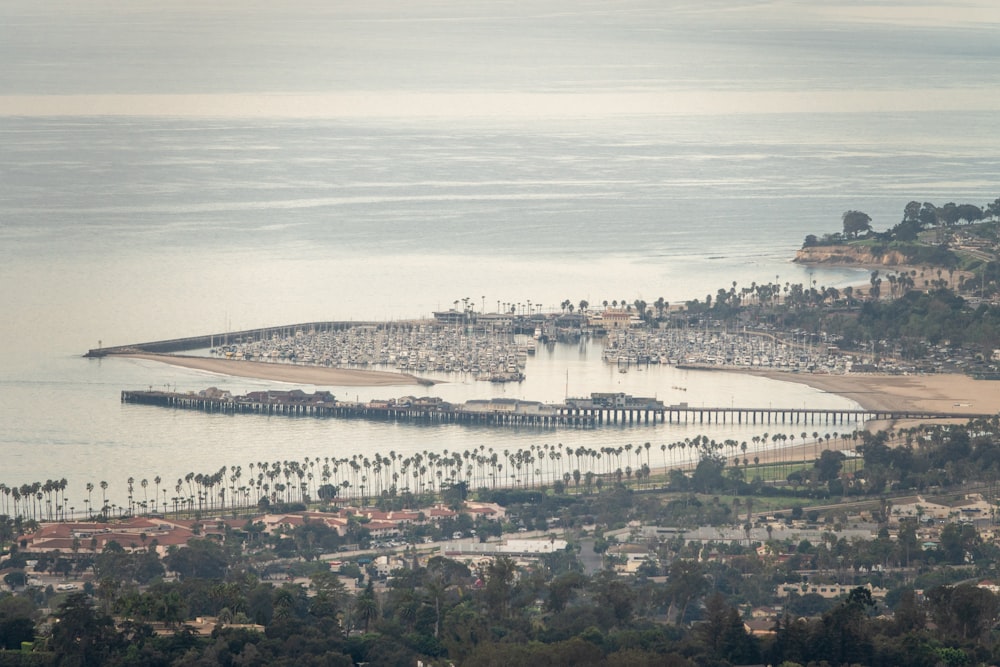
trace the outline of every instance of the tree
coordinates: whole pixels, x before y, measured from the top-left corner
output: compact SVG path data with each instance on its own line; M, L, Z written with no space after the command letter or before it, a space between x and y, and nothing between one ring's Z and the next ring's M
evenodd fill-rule
M717 592L705 600L704 621L697 628L697 635L715 658L735 664L749 664L759 661L759 650L753 636L747 633L742 620L736 608L726 604L724 597Z
M183 578L193 578L222 579L225 575L228 565L228 559L222 547L212 540L202 539L193 539L188 542L187 546L175 549L165 559L168 568L176 572Z
M370 623L378 618L378 603L375 595L372 581L369 580L364 591L358 595L355 601L354 610L357 619L363 623L364 631L368 631Z
M908 632L921 630L925 627L926 615L917 598L916 594L912 588L907 587L901 591L898 601L893 610L893 621L896 631L902 634Z
M1000 608L997 596L989 591L972 584L965 584L957 586L937 586L926 593L931 618L947 636L958 636L967 640L979 640L996 622Z
M24 570L17 569L7 573L4 577L4 582L13 590L23 587L27 584L27 576Z
M940 545L939 549L947 562L956 565L962 565L965 561L966 552L973 552L981 542L980 536L973 525L949 523L942 530L940 536Z
M671 566L667 583L667 592L671 601L670 605L673 612L673 623L683 623L689 604L706 590L708 584L700 564L686 559L678 559Z
M836 664L871 664L871 657L874 651L871 639L871 630L868 621L869 615L874 612L876 605L868 588L858 587L851 590L846 599L824 615L822 623L818 629L817 643L825 652L824 657Z
M994 219L1000 218L1000 197L999 197L987 205L985 210L985 214L991 218Z
M328 502L336 498L338 491L338 487L330 483L326 483L318 487L317 494L320 499Z
M722 490L725 484L723 473L725 462L719 456L712 454L706 454L701 457L691 478L691 485L694 490L703 493L709 493Z
M824 450L814 465L818 472L818 479L822 482L828 482L838 477L842 467L845 456L842 452L834 450Z
M562 574L554 578L550 583L548 587L548 597L546 605L549 610L557 612L561 612L572 598L575 590L582 588L586 582L586 578L582 573L571 571Z
M842 216L844 235L850 238L857 238L860 234L871 230L871 217L864 212L853 210L848 210Z
M977 206L970 204L963 204L956 207L955 214L959 220L965 220L968 224L972 224L984 218L984 211Z
M119 643L120 639L110 616L96 612L90 604L86 593L72 593L60 606L56 616L58 620L53 626L49 647L60 657L59 664L99 667L109 661L108 659Z
M508 615L511 592L511 588L515 578L516 568L515 562L507 556L500 556L492 561L486 569L485 574L486 587L485 594L487 605L495 618L504 619Z
M924 202L921 207L919 215L919 221L923 227L931 227L939 225L939 212L937 207L931 202Z
M30 642L34 640L34 623L32 619L36 612L35 604L28 597L18 596L5 596L0 598L0 649L19 650L22 642Z
M624 582L614 573L606 570L601 572L594 576L592 583L597 602L601 609L610 611L615 623L620 627L628 627L629 621L633 613L636 601L636 594L629 585Z

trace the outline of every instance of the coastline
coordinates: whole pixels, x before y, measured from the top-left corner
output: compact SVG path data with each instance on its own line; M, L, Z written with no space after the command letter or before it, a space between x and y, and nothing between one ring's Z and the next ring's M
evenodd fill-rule
M148 360L185 368L233 376L300 384L328 386L398 386L431 385L435 382L408 374L379 371L295 365L180 355L145 353L127 353L108 356Z
M857 374L837 375L798 373L794 374L780 371L750 370L751 374L780 381L800 383L825 392L836 394L855 401L865 409L872 410L901 411L907 410L945 412L974 415L1000 412L1000 392L992 390L1000 387L987 380L978 380L963 374L887 375L871 374Z

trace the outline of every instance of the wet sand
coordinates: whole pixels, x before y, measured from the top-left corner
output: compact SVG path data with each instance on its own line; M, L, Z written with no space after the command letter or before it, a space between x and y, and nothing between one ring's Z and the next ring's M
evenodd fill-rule
M156 361L180 367L206 371L226 375L301 384L328 386L386 386L431 385L433 381L406 374L391 372L295 365L280 363L271 363L178 355L143 353L130 353L115 356Z

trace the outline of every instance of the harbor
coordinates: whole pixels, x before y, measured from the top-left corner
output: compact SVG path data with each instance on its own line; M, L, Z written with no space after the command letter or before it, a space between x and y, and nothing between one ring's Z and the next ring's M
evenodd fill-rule
M536 313L525 315L449 310L434 313L433 319L398 322L313 322L89 350L84 357L97 358L118 354L197 352L222 360L327 368L366 369L415 374L437 374L452 378L501 383L525 381L528 360L540 347L556 341L597 341L603 346L602 361L624 373L658 364L685 368L747 369L842 374L869 367L868 360L839 351L834 343L798 332L783 333L745 327L735 332L719 326L688 327L673 319L651 325L622 309L606 309L588 314Z
M825 338L800 332L779 332L744 327L734 331L723 328L704 328L628 329L609 333L603 354L604 362L617 365L623 372L633 367L659 363L690 368L770 369L792 372L816 372L838 374L849 373L858 363L856 357L842 352Z
M291 336L267 335L244 339L210 350L216 356L250 361L312 365L327 367L392 369L404 373L427 372L467 374L477 380L507 382L523 380L527 357L535 352L536 340L514 332L527 324L517 325L509 318L498 319L481 317L467 320L369 324L351 326L297 327Z

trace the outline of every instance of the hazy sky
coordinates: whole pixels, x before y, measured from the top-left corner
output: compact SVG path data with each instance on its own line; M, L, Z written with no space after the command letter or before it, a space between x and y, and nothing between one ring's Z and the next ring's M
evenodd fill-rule
M546 0L520 2L475 0L350 2L323 0L258 1L69 0L65 1L4 0L0 14L0 114L110 114L334 116L536 116L773 111L971 109L1000 111L1000 3L990 0L883 2L850 1L648 0L629 2Z

